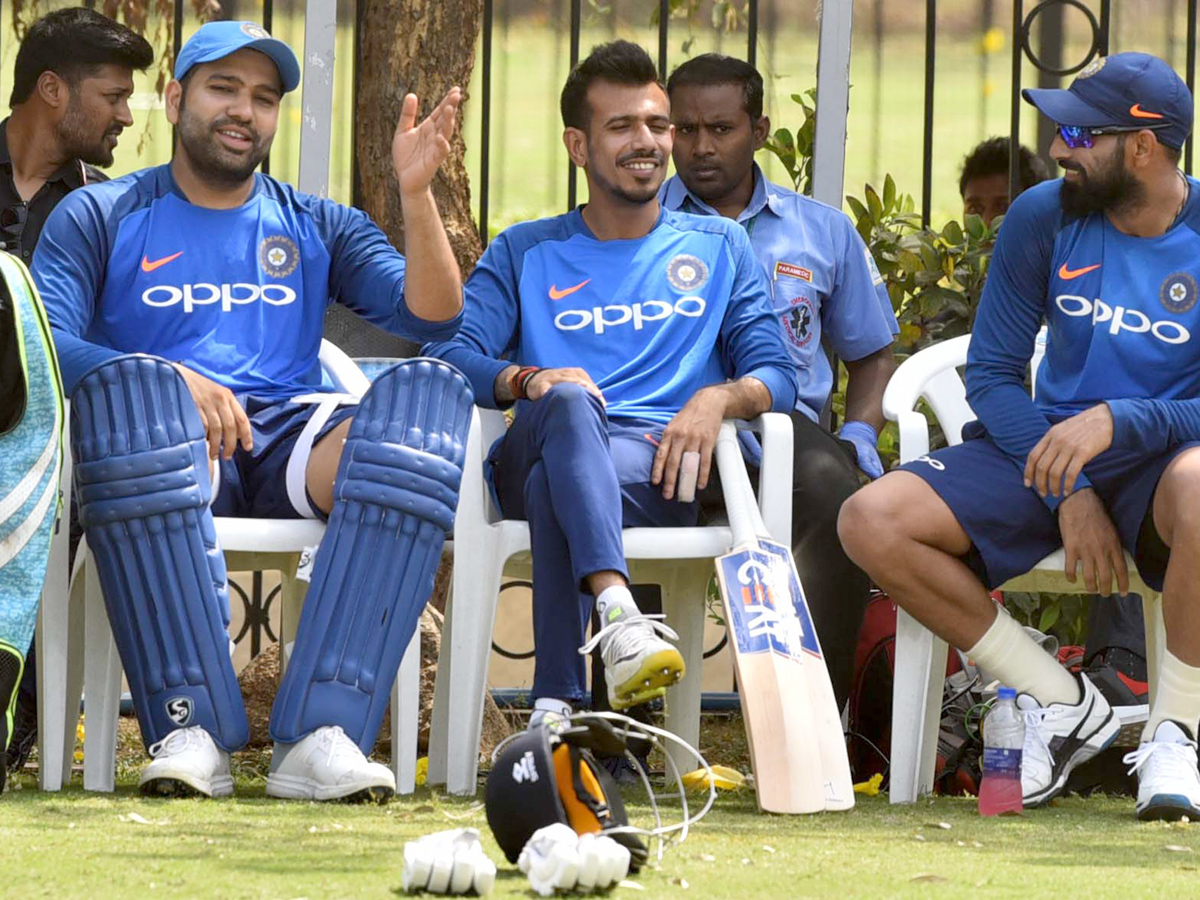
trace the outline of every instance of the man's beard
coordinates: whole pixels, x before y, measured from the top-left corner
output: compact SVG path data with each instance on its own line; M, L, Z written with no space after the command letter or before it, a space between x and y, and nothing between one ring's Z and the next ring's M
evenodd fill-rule
M633 190L628 190L608 180L596 170L592 169L589 173L591 180L600 188L615 198L631 205L645 205L656 198L663 179L660 178L657 184ZM637 159L643 159L655 161L659 166L659 173L663 172L664 157L656 151L652 153L629 154L616 160L618 169L625 163Z
M62 119L55 125L55 135L67 158L102 167L111 166L114 160L113 153L105 140L110 136L115 136L121 133L123 126L115 125L105 132L97 140L93 136L81 104L73 92Z
M1068 169L1079 174L1079 180L1074 183L1063 180L1060 191L1060 201L1064 212L1073 217L1084 217L1094 213L1134 208L1144 201L1146 192L1144 184L1124 167L1124 138L1122 134L1108 162L1090 174L1072 164Z
M208 124L187 115L181 100L179 122L177 129L179 141L186 153L194 171L205 180L217 185L236 186L246 182L269 152L271 140L262 140L256 131L229 118L222 118ZM234 126L250 134L252 149L248 155L238 158L221 146L217 134L219 129Z

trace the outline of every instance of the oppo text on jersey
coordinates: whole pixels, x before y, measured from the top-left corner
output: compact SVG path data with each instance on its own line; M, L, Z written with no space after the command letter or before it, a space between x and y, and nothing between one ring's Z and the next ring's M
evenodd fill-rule
M1058 295L1055 299L1056 306L1065 315L1073 317L1090 317L1093 324L1108 323L1108 332L1117 337L1122 331L1138 334L1150 333L1154 337L1167 344L1183 344L1189 342L1191 335L1187 328L1173 320L1152 321L1144 312L1118 305L1114 307L1097 298L1093 301L1078 295Z
M293 303L297 298L296 292L288 286L279 284L224 283L219 285L211 283L196 283L179 286L159 285L148 288L142 293L142 303L154 307L168 307L182 303L184 313L192 313L196 307L220 303L221 312L231 312L234 306L242 306L261 300L269 305L282 306Z
M703 316L706 306L705 300L697 296L685 296L672 303L660 300L653 300L635 303L630 306L620 305L596 306L590 309L570 309L561 311L554 317L554 326L561 331L575 331L591 326L597 334L603 334L605 330L632 323L634 330L641 330L646 323L658 322L677 314L685 317L696 318Z

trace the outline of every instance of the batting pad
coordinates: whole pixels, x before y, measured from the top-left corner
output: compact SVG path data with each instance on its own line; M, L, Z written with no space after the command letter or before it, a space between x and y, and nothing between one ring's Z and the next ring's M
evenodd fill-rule
M438 360L413 358L382 372L363 398L348 433L337 472L332 513L316 558L294 648L272 711L270 736L280 743L293 743L320 726L339 725L367 754L372 750L401 659L432 589L446 534L453 526L473 400L468 382L455 368Z
M97 569L112 628L147 747L177 728L199 725L225 750L236 750L248 740L248 723L229 653L229 610L225 567L209 507L211 492L205 431L184 380L168 362L148 355L125 355L99 366L81 380L73 396L71 430L79 513Z

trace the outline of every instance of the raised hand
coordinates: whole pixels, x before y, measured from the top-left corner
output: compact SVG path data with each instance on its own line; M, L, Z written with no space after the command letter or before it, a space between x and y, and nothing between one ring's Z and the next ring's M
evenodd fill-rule
M458 109L462 99L462 90L456 86L451 89L428 117L416 126L418 99L412 92L405 96L399 121L393 138L392 153L393 164L402 195L419 194L428 188L438 169L450 153L450 139L456 123Z

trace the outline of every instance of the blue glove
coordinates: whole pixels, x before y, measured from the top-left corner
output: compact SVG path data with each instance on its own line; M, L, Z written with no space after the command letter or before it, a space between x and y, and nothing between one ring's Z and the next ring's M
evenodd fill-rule
M853 420L844 423L839 433L839 438L852 444L855 449L859 468L872 479L882 477L883 469L877 448L878 436L876 430L869 424L863 421Z

